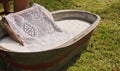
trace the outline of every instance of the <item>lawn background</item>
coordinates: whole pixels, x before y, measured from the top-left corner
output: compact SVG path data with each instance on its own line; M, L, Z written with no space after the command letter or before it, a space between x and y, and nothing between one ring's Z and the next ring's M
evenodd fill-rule
M100 15L101 19L101 21L99 25L97 26L91 39L88 47L87 50L82 53L81 57L78 57L77 60L74 60L74 63L67 66L67 68L63 71L120 71L120 0L31 0L30 6L32 6L33 3L38 3L42 5L48 9L49 11L53 11L63 9L71 9L84 10L89 11L96 14ZM12 5L10 6L13 7ZM10 3L12 4L12 2ZM1 6L0 8L2 8ZM2 68L1 66L0 68ZM2 9L1 10L2 12Z

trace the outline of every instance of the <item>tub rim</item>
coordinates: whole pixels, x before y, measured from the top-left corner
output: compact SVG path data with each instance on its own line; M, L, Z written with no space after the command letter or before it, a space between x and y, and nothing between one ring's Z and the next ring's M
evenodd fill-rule
M99 23L99 22L101 19L99 15L86 11L82 10L81 10L68 9L64 10L59 10L51 12L52 15L59 13L60 13L64 12L62 13L67 12L82 12L90 14L96 17L96 21L95 19L94 23L92 23L89 27L79 34L74 37L74 38L67 42L63 44L58 46L59 47L54 48L41 51L27 52L20 52L8 50L1 46L0 45L0 50L7 52L14 53L26 53L24 54L29 53L36 53L49 51L58 49L67 47L75 43L79 40L81 39L88 34L94 30L95 28Z

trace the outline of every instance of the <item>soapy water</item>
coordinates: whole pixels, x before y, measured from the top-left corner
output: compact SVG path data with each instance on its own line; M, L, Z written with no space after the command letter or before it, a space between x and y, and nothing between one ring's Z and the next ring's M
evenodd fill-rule
M86 22L80 20L74 19L63 20L54 22L53 18L50 12L48 11L43 7L37 4L34 5L34 6L28 9L17 13L9 14L9 15L5 17L7 19L8 23L13 31L21 37L24 43L24 46L22 46L18 43L13 40L9 37L7 37L3 39L0 41L0 45L1 47L11 51L20 52L35 52L44 51L48 50L53 49L69 41L77 35L84 31L86 29L90 26L90 24Z
M65 39L57 41L58 40L57 36L53 35L51 36L55 36L50 39L53 40L51 39L56 38L56 42L54 39L54 41L50 41L45 37L44 39L43 37L43 39L45 43L44 44L46 45L43 46L42 44L41 46L39 45L36 47L27 47L21 46L21 45L17 43L9 37L7 37L0 41L0 46L4 47L4 48L12 51L21 52L34 52L43 51L56 48L56 46L62 45L63 44L73 38L77 35L83 32L84 32L84 30L88 28L90 25L89 23L79 20L73 20L75 19L71 20L65 20L57 21L55 22L57 26L61 28L61 29L66 31L69 32L69 33L71 36L72 37L66 40ZM60 35L61 39L63 35ZM45 42L47 42L48 40L48 43ZM54 46L49 46L52 45ZM59 43L56 43L57 42Z

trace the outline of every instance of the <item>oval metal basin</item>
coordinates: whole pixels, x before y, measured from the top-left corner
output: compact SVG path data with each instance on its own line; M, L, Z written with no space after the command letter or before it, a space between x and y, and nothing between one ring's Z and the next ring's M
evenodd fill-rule
M85 11L75 10L61 10L53 12L52 13L52 14L54 18L57 25L65 27L63 26L65 24L69 26L71 26L68 24L71 24L70 21L74 24L78 25L76 21L74 22L72 21L76 20L78 21L82 23L82 25L87 24L85 23L89 24L89 26L83 30L79 32L80 29L79 26L76 26L76 27L73 25L74 28L78 27L78 29L77 32L72 30L75 30L70 27L66 27L68 31L75 33L76 33L74 38L69 41L58 47L53 48L48 50L33 52L18 52L9 50L2 46L0 46L1 50L0 51L0 55L6 63L10 64L9 70L10 68L11 70L12 71L23 71L27 70L34 71L57 71L61 69L61 67L62 67L69 63L69 61L77 55L79 55L86 49L89 42L89 40L92 35L93 30L94 30L99 23L100 19L100 17L98 15L90 13ZM61 21L63 25L59 25ZM66 19L68 23L64 23L66 22Z

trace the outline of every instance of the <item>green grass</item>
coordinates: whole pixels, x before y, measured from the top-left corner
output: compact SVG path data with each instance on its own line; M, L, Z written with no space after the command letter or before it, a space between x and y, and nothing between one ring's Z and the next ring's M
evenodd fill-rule
M53 11L61 9L71 9L86 10L97 14L100 15L101 19L101 21L99 25L95 30L93 35L90 41L90 43L87 50L83 52L83 54L77 59L73 65L68 66L68 68L64 71L119 71L120 69L120 35L120 0L60 0L62 1L56 0L43 0L39 1L37 0L35 1L46 7L48 10Z
M69 66L68 64L68 68L64 71L119 71L120 69L120 0L31 0L30 6L31 5L35 2L36 2L42 5L48 9L49 11L53 11L61 9L74 9L90 11L90 12L98 14L101 18L101 22L100 23L95 30L93 35L91 39L88 47L87 50L82 53L81 57L80 57L76 60L74 64L73 64Z

